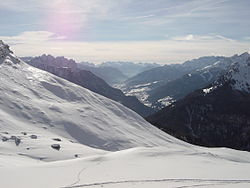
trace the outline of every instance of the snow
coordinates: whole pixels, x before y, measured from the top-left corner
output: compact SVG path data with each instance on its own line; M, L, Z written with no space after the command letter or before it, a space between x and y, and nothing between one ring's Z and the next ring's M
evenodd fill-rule
M156 81L147 83L143 84L139 84L132 87L134 88L138 88L152 85L153 84L155 84L159 82L160 81Z
M158 102L165 106L169 106L170 105L174 102L176 101L171 97L169 96L167 96L163 98L158 100L157 102Z
M207 94L214 90L216 87L213 86L208 88L203 89L203 92Z
M49 73L30 66L21 61L17 58L9 51L6 52L6 48L3 44L3 49L5 56L0 63L0 75L1 79L0 90L0 113L1 117L0 124L0 136L3 137L2 133L8 132L9 137L14 136L21 139L20 145L16 146L10 139L5 142L0 141L1 146L6 151L5 155L20 155L27 156L45 161L54 161L75 158L75 155L84 156L91 152L96 153L126 149L141 146L152 146L167 145L174 141L185 145L185 143L167 135L150 124L137 114L131 110L116 102L99 95ZM61 144L61 150L57 151L50 147L53 144ZM55 143L54 138L62 138L62 143ZM31 139L29 135L37 135L37 139ZM27 135L21 133L26 131Z
M233 80L233 83L231 84L234 89L237 90L248 92L250 92L250 60L248 64L239 64L241 63L234 64L234 66L227 76L227 79Z
M213 65L211 66L219 66L222 68L226 69L226 73L222 76L224 81L229 82L233 89L246 92L250 92L250 56L247 52L243 54L234 56L229 58L225 58L224 61L217 62ZM212 87L203 89L204 94L205 93L209 93L217 87L219 87L222 85L220 81L216 81L213 85Z
M205 68L198 69L199 72L199 70L204 71L208 71L214 68L218 68L222 70L226 70L236 59L239 60L238 58L234 58L235 59L233 60L232 60L233 58L232 57L220 57L220 60L215 62L214 63L204 67Z
M46 188L81 187L101 187L118 188L129 187L134 188L165 187L250 187L250 153L223 148L205 148L191 145L172 137L149 124L137 114L120 104L46 72L33 68L21 61L10 51L6 45L0 42L0 160L0 187L17 188ZM55 145L60 145L60 150L54 149Z
M0 90L5 92L0 93L0 113L3 112L5 117L10 116L1 126L6 131L13 131L17 134L22 131L26 131L27 127L31 129L35 128L49 131L57 135L73 140L82 144L97 148L114 151L115 150L125 149L137 146L145 146L164 145L170 138L162 138L164 133L160 131L145 121L142 117L118 103L108 99L53 75L29 66L23 63L19 63L16 68L3 64L1 66L1 81Z
M150 90L150 88L148 87L143 87L142 85L142 88L138 88L139 86L135 87L134 89L134 87L126 92L124 93L128 96L135 96L140 100L138 101L142 102L145 106L152 107L152 103L149 102L148 99L149 94L146 92Z
M223 187L233 186L238 187L248 187L250 184L250 155L246 152L242 152L226 149L208 149L195 147L188 149L177 147L173 147L135 148L123 151L113 152L106 154L72 160L54 162L18 167L10 167L0 168L1 180L2 187L18 187L32 188L76 187L117 187L115 188L132 187L138 188L145 187L180 187L184 186L197 187L201 186L204 187L218 186ZM15 181L8 181L11 179L15 179Z
M135 85L131 87L127 88L126 84L118 84L113 87L115 87L121 90L128 96L134 96L138 98L138 100L146 106L151 107L153 107L151 102L148 101L149 94L147 93L152 89L151 87L159 82L160 81L153 81L155 82L150 82L148 83Z

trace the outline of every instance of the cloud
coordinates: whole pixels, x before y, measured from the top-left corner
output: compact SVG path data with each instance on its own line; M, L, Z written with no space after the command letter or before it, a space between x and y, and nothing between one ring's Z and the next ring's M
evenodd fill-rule
M2 1L0 4L0 10L3 10L12 17L11 22L3 22L5 27L11 24L15 26L21 24L17 21L20 18L16 15L22 15L20 16L22 23L20 23L24 26L26 25L30 28L35 25L37 30L37 28L52 32L57 34L66 36L68 38L76 38L82 35L83 31L90 25L94 24L96 20L101 20L110 18L115 17L111 14L115 12L110 10L115 6L119 5L112 0L93 0L89 1L69 0L41 0L43 1L25 0L22 1L18 0L10 0L6 1ZM14 30L19 30L19 28L15 28ZM30 16L35 15L32 17ZM13 23L12 18L14 21Z
M172 40L181 41L187 41L194 40L194 35L190 34L189 35L183 36L173 37Z
M197 35L189 34L189 35L173 37L172 36L171 40L178 41L191 41L195 42L194 41L198 42L203 41L225 41L234 42L235 40L219 35L212 34L210 35Z
M202 35L208 33L216 33L220 35L231 36L235 38L239 38L247 34L249 30L249 22L247 18L250 16L248 8L250 4L244 0L235 1L229 0L180 0L176 1L168 0L142 0L138 1L132 0L121 0L117 1L113 0L44 0L40 1L30 0L9 0L0 2L0 8L4 15L8 15L1 22L1 26L6 29L0 32L3 35L7 33L16 33L28 30L45 30L65 36L70 39L101 40L130 40L139 39L143 40L150 39L159 39L167 33L169 36L190 34Z
M242 53L246 51L250 51L250 41L241 42L241 41L231 40L221 36L201 36L191 35L176 37L164 40L154 41L114 41L92 42L68 41L62 40L64 37L57 36L53 33L45 31L40 31L36 32L32 31L33 32L26 32L19 34L21 35L7 37L5 36L0 36L1 39L8 43L18 56L37 56L45 53L57 56L65 56L77 60L78 62L83 61L87 61L96 63L100 63L106 61L123 61L146 62L153 62L165 64L174 63L180 63L190 59L196 58L201 56L218 55L230 56L238 53Z
M151 14L150 15L138 16L134 18L139 19L141 19L153 17L156 15Z
M9 44L34 44L51 41L58 40L62 40L66 38L63 36L59 36L54 33L46 31L27 31L15 36L1 36L1 39L5 41Z

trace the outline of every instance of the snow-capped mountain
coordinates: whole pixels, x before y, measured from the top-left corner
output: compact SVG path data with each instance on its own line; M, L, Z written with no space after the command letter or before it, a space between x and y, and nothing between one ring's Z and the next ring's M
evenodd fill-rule
M231 57L224 57L220 56L216 57L213 56L203 57L189 61L184 62L183 64L177 65L168 65L162 67L162 74L159 70L155 69L150 70L152 75L157 74L157 79L152 80L153 82L145 84L134 85L129 82L119 86L127 95L134 95L138 98L146 105L156 109L160 109L171 104L176 101L186 96L190 93L198 89L205 87L215 81L222 74L226 71L229 66L236 62L241 62L246 60L248 53L245 53L240 55L235 55ZM149 73L145 72L141 75L146 75ZM142 76L136 75L140 77Z
M210 66L214 66L214 64L219 63L219 62L224 60L226 58L222 56L204 56L206 57L202 57L195 59L187 61L182 64L183 68L189 70L199 70Z
M245 62L247 63L241 63L237 62L232 65L227 73L223 76L224 82L230 82L232 89L241 91L245 92L250 93L250 56L248 53L248 58Z
M204 88L191 93L188 96L165 108L148 118L149 121L166 132L191 143L206 146L222 146L250 151L250 147L249 143L250 137L250 70L250 55L245 53L239 56L234 56L232 65L227 70L227 71L211 84Z
M95 75L91 72L78 68L78 64L74 60L70 60L66 58L62 57L54 57L50 55L42 55L42 56L34 58L26 62L29 64L40 69L44 70L56 75L76 84L84 87L90 90L120 103L133 110L142 116L145 117L153 113L154 110L142 104L136 97L132 96L126 96L121 90L114 88L109 85L102 79Z
M186 73L185 70L181 69L179 65L164 65L166 66L157 67L143 72L131 78L130 78L123 83L115 86L116 87L122 90L126 95L131 96L136 96L141 102L147 106L152 107L152 104L147 100L149 96L149 91L150 91L162 85L164 85L164 83L168 82L177 78L184 75Z
M211 91L216 88L218 88L222 86L227 85L233 89L234 90L236 90L244 92L249 92L250 78L250 54L246 52L240 55L235 55L229 58L226 58L222 61L218 62L211 66L205 68L202 70L205 70L213 68L221 68L226 71L222 74L220 76L217 80L212 83ZM203 89L208 91L208 88Z
M172 87L171 84L168 86L169 83L176 80L181 79L187 75L200 69L215 63L221 59L221 57L216 57L213 56L209 57L203 57L189 61L187 61L182 64L178 64L166 65L159 67L154 68L143 72L127 80L122 84L115 86L122 90L126 95L135 96L142 102L146 105L157 109L161 108L166 105L170 104L178 98L171 94L165 92L165 88ZM178 90L178 88L174 88L174 90ZM180 80L176 82L181 82Z
M168 139L163 133L148 123L141 117L129 109L118 103L77 85L46 72L38 69L26 64L16 57L9 49L7 45L1 43L0 49L1 55L0 67L1 81L0 88L1 92L0 97L1 131L1 138L7 142L1 142L2 147L11 144L8 142L19 142L18 147L23 145L22 142L26 142L25 147L31 148L21 152L24 155L29 155L35 147L26 145L27 139L35 140L31 143L36 142L36 138L46 139L45 134L50 134L52 138L62 138L67 142L71 143L70 141L101 149L112 150L117 150L129 148L136 146L142 146L165 145ZM52 139L50 144L54 143ZM142 137L149 139L141 139ZM51 149L48 144L48 149Z
M248 187L250 183L250 154L225 148L211 149L194 146L178 140L154 127L138 115L120 104L49 73L30 66L19 59L10 51L8 46L0 42L0 139L0 163L1 187L16 188L45 188L66 187L70 188L77 187L114 187L118 188L127 187L139 188L144 187L173 187L196 186L211 187L223 185L227 186Z
M187 69L191 71L183 76L174 80L170 81L165 84L154 89L148 91L148 96L147 101L152 107L160 109L171 104L176 101L177 101L186 96L190 93L198 89L205 87L215 81L222 74L226 71L226 70L233 62L231 58L221 57L202 57L202 58L191 60L193 61L188 61L183 64L183 69ZM191 67L198 68L195 70L191 69ZM208 61L211 60L211 62Z

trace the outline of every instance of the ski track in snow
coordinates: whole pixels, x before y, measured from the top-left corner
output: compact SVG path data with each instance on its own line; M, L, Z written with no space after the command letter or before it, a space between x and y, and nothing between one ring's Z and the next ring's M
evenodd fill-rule
M91 187L98 186L111 185L118 184L137 183L153 183L172 182L181 183L192 183L196 182L196 184L190 185L186 185L171 187L174 188L182 188L195 187L212 186L219 185L238 184L242 184L242 183L246 184L246 183L250 185L250 180L225 180L207 179L162 179L156 180L158 179L150 180L133 180L115 181L106 182L94 183L87 184L75 185L80 181L80 177L79 176L79 181L73 185L61 188L72 188Z
M91 168L89 167L83 167L77 174L76 181L68 186L65 187L68 188L69 188L77 186L76 184L78 184L81 180L81 178L80 178L83 172L89 168ZM101 164L103 162L101 161L97 162L94 166L93 164L91 167L95 166L97 166Z
M81 179L80 178L81 174L89 167L85 167L81 169L77 174L76 181L71 184L68 186L65 187L73 187L80 182Z

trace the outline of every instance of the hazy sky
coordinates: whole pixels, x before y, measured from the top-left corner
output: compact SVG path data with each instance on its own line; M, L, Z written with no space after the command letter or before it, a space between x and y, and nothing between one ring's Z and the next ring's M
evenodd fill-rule
M126 61L168 63L175 63L201 56L210 55L224 55L228 56L238 53L242 53L246 51L250 51L250 0L0 0L0 38L11 45L18 56L29 56L40 55L44 53L49 53L53 55L63 55L81 61L99 62L106 61Z

